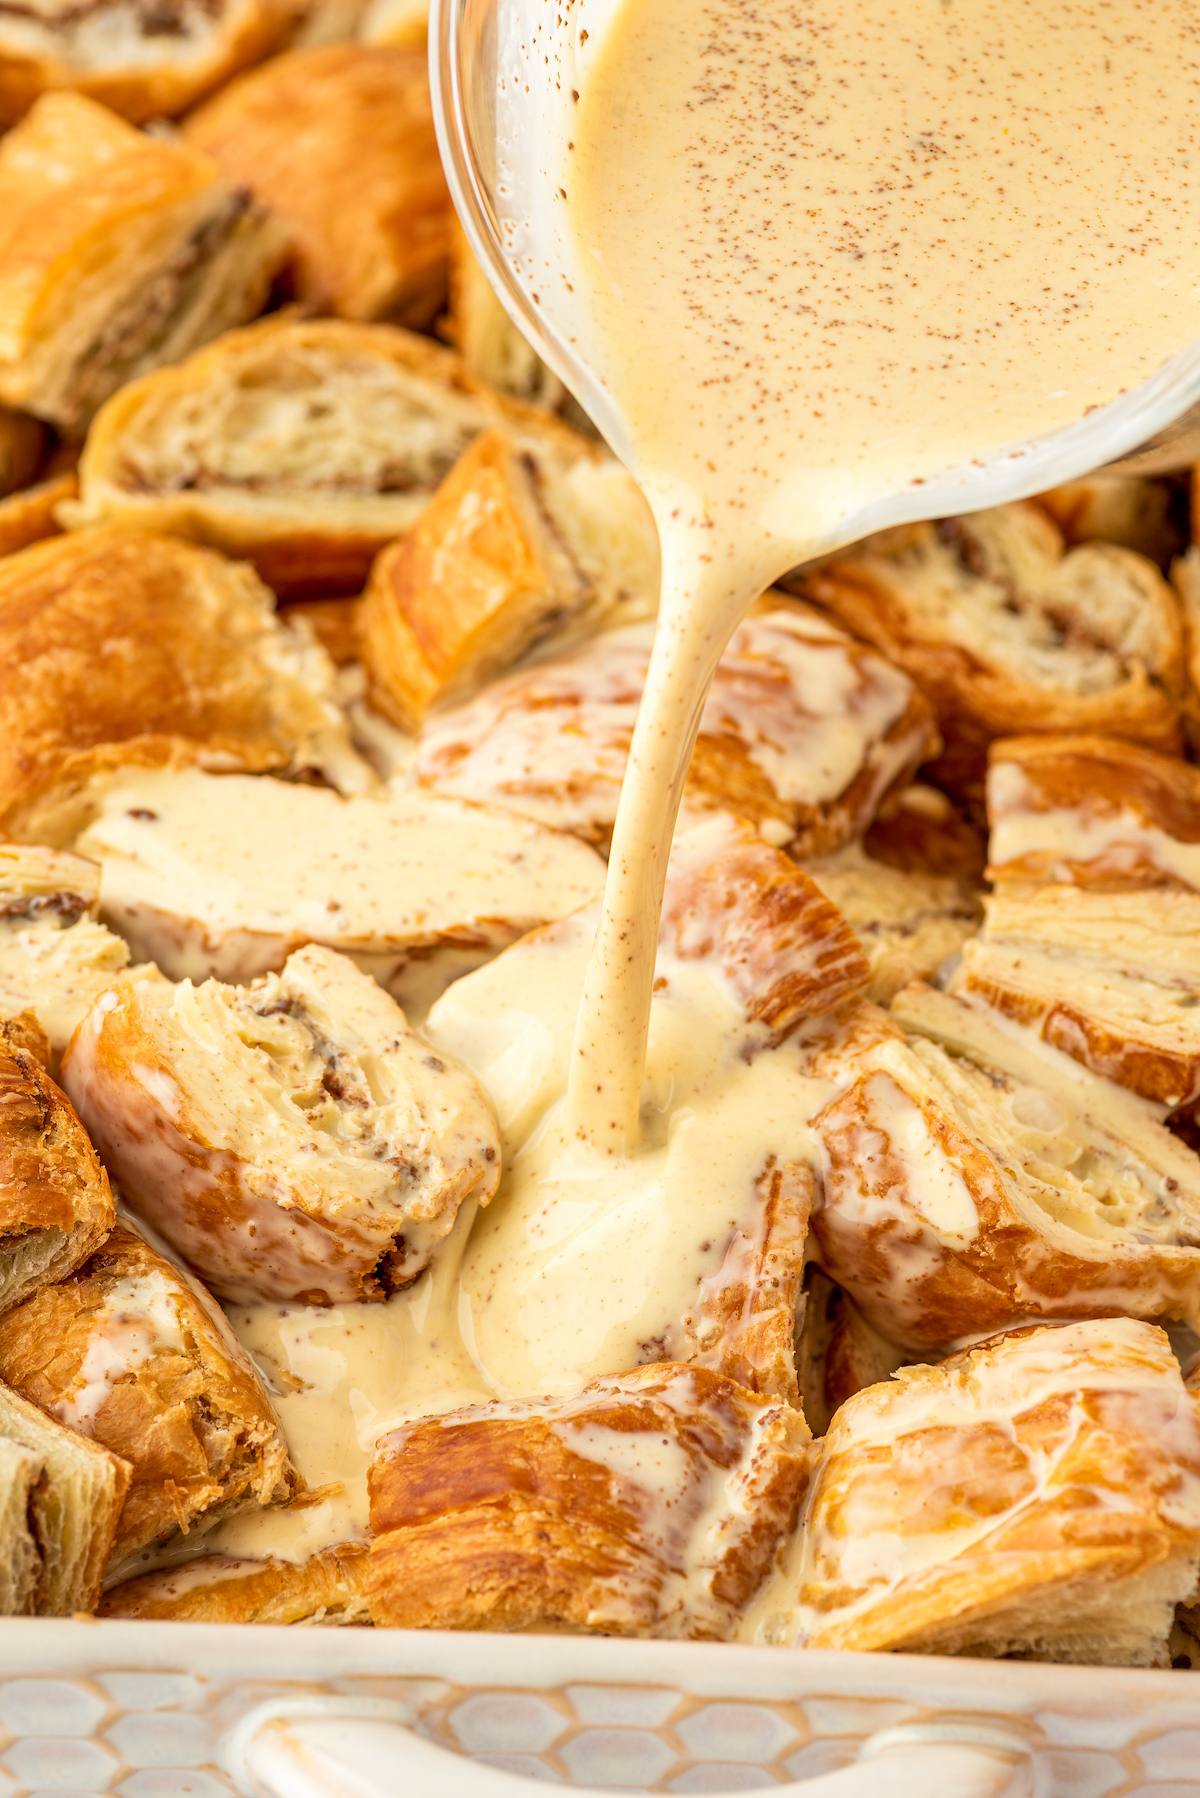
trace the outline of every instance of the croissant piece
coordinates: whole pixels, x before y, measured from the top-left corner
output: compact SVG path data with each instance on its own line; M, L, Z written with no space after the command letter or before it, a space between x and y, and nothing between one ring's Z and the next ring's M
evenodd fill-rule
M907 672L934 702L946 748L931 772L981 813L987 744L995 737L1030 731L1100 731L1171 753L1180 747L1180 714L1185 685L1181 621L1177 598L1151 561L1110 543L1089 543L1067 551L1058 528L1037 504L1026 502L869 538L853 552L813 570L801 580L803 592Z
M48 478L0 501L0 556L5 556L62 533L56 514L59 505L76 497L78 490L77 478L72 472Z
M0 22L0 124L12 124L43 94L64 87L89 96L134 123L175 115L241 67L264 55L289 27L289 9L270 0L214 0L205 6L178 0L165 12L129 4L103 4L51 8L12 8Z
M342 668L362 660L362 604L359 596L285 602L280 608L280 615L285 623L294 619L305 622L337 668Z
M0 1378L72 1431L90 1438L130 1464L133 1477L122 1509L110 1560L110 1578L123 1578L146 1548L255 1505L271 1505L291 1497L295 1482L283 1437L263 1386L216 1306L133 1230L119 1223L104 1243L69 1279L44 1288L0 1318Z
M313 941L349 954L405 1003L427 1006L452 978L488 959L523 933L586 902L603 886L603 863L586 845L503 813L396 787L347 800L326 788L251 776L211 775L196 769L121 772L97 801L98 814L77 845L103 866L104 917L122 932L139 958L153 960L170 978L217 978L240 982L282 967L289 953Z
M1088 734L1007 738L991 746L987 790L990 827L989 874L997 883L1068 884L1113 890L1171 886L1200 891L1200 772L1193 765L1114 738Z
M846 1402L829 1427L807 1510L798 1583L799 1638L807 1647L1005 1655L1121 1665L1155 1665L1171 1626L1176 1601L1192 1597L1200 1549L1200 1411L1182 1384L1166 1335L1148 1324L1122 1319L1017 1330L957 1354L937 1367L909 1367Z
M31 1494L31 1512L41 1565L35 1607L39 1615L65 1616L94 1610L99 1600L105 1568L114 1543L132 1472L129 1462L55 1421L48 1413L0 1385L0 1444L18 1443L39 1457L42 1473Z
M805 1287L797 1312L796 1360L800 1407L815 1437L825 1436L834 1415L849 1398L866 1388L887 1380L906 1359L905 1352L875 1331L847 1294L831 1282L813 1262L805 1269Z
M808 1478L810 1435L799 1414L705 1370L665 1364L593 1381L575 1399L472 1407L402 1427L382 1440L370 1477L373 1541L363 1586L374 1622L390 1626L513 1629L557 1622L603 1633L727 1639L794 1526Z
M55 1067L74 1030L94 1000L129 962L128 945L97 921L100 870L96 863L58 850L0 845L0 1018L15 1019L23 1014L33 1016L46 1037L46 1066Z
M864 837L864 846L871 857L905 873L953 877L974 884L982 877L987 859L986 838L941 790L921 781L891 792Z
M365 1550L356 1544L325 1550L300 1563L246 1560L216 1553L127 1580L107 1591L98 1609L101 1617L199 1622L284 1624L307 1623L344 1624L370 1621L362 1591L367 1562Z
M858 938L872 972L867 997L885 1006L901 988L918 979L929 979L962 948L965 941L977 931L983 913L978 897L967 882L950 876L902 871L870 857L859 843L849 843L835 855L808 862L807 871L822 893L837 907Z
M904 675L815 615L776 594L736 630L718 666L705 706L684 802L684 824L714 811L736 812L800 858L831 852L865 829L888 790L905 781L934 745L929 709ZM432 790L502 806L602 845L609 841L653 639L653 626L644 623L606 632L573 651L507 676L461 707L429 722L415 762L419 782Z
M231 186L248 189L290 227L297 297L305 304L350 319L392 318L418 328L429 324L445 297L452 209L437 150L424 49L399 49L382 44L347 43L292 50L237 78L190 118L183 129L186 141L213 159Z
M1165 567L1186 547L1187 493L1176 480L1099 472L1073 481L1037 496L1036 503L1054 519L1068 544L1075 545L1098 539L1126 547Z
M63 1064L63 1076L132 1209L143 1214L221 1297L249 1302L259 1298L323 1304L384 1298L422 1273L468 1198L488 1203L500 1179L499 1145L492 1116L473 1076L436 1054L409 1026L396 1003L346 958L315 944L292 954L283 970L238 989L216 983L173 985L155 971L123 976L80 1025Z
M1163 1126L1145 1104L1012 1031L985 1009L916 984L893 1000L892 1019L910 1033L907 1043L883 1037L857 1056L857 1078L813 1120L825 1160L824 1197L811 1222L819 1266L850 1293L876 1330L899 1345L925 1351L1030 1318L1101 1317L1123 1312L1136 1317L1200 1319L1200 1159Z
M249 568L179 540L103 526L52 540L0 561L0 828L17 841L69 844L94 805L88 783L123 765L150 767L182 762L226 769L321 770L352 790L370 783L370 771L354 752L334 695L335 671L309 636L278 623L269 594Z
M187 537L251 559L268 585L284 599L360 592L378 550L413 527L435 489L470 443L485 429L503 429L535 444L548 444L567 461L601 453L545 414L496 393L468 374L456 356L427 339L387 325L284 315L226 334L176 367L128 383L95 420L80 463L81 501L66 514L73 525L110 520Z
M478 261L457 218L452 225L448 315L438 327L460 355L467 370L501 392L551 412L575 413L570 422L582 429L578 407L555 374L510 319Z
M409 536L385 549L375 562L363 600L363 647L372 704L401 729L416 734L429 710L462 700L550 636L611 622L615 611L651 611L658 595L658 555L649 514L627 475L614 465L588 457L564 467L561 460L522 446L498 431L478 437L446 478ZM612 540L587 543L588 522L602 525Z
M43 1459L32 1450L15 1441L0 1436L0 1616L28 1615L34 1612L42 1576L42 1559L34 1528L33 1498L44 1471Z
M260 311L287 246L284 228L220 179L214 163L181 143L143 135L78 92L46 94L0 144L0 399L80 435L97 408L121 385L180 357Z
M0 408L0 500L30 485L35 479L42 463L47 444L48 435L45 425L28 414Z
M79 1267L105 1238L113 1223L115 1207L107 1176L72 1105L47 1074L40 1056L30 1052L29 1018L0 1021L0 1311L13 1307L49 1282L62 1279Z

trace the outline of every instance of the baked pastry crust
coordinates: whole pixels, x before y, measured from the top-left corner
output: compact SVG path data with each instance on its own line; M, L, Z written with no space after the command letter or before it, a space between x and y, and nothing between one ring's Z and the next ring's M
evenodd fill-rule
M717 669L704 711L687 785L681 827L715 811L736 813L800 858L829 853L866 828L887 791L904 782L935 744L929 707L904 676L811 611L772 592L737 630ZM604 633L565 655L535 663L487 687L475 700L430 721L420 742L415 767L419 782L432 790L501 806L604 846L609 840L653 638L653 627L643 623Z
M97 416L80 464L81 502L68 514L73 525L106 519L187 537L253 560L263 579L282 597L341 595L361 591L378 550L411 529L440 481L477 434L495 427L555 448L565 459L599 452L545 414L496 393L468 374L456 356L424 338L389 326L334 319L303 320L284 315L226 334L179 365L125 385Z
M97 408L123 383L182 356L260 311L287 244L282 227L220 180L212 162L187 146L143 135L80 93L46 94L0 144L0 399L80 434Z
M99 1616L131 1619L227 1623L293 1624L302 1623L346 1624L370 1621L362 1590L367 1561L364 1546L346 1545L321 1551L302 1563L273 1560L248 1560L217 1553L128 1580L108 1590L99 1606Z
M113 1224L115 1208L108 1178L71 1103L48 1075L39 1056L30 1052L28 1018L0 1022L0 1310L12 1308L48 1283L69 1276L101 1244Z
M94 1000L129 962L129 946L97 921L100 875L98 864L61 851L0 844L0 1018L14 1019L23 1014L34 1017L46 1040L45 1063L53 1073L76 1027Z
M78 483L74 472L54 476L0 501L0 556L7 556L38 542L60 534L61 530L56 514L59 505L77 497Z
M172 985L153 969L122 977L94 1006L72 1040L62 1072L126 1198L221 1297L244 1302L273 1299L320 1305L383 1299L421 1274L467 1200L489 1202L500 1179L500 1152L493 1116L473 1076L437 1054L410 1029L395 1002L345 957L314 944L291 955L281 974L264 976L248 987Z
M110 0L106 3L48 14L17 7L0 20L0 124L13 124L45 92L65 88L89 96L134 123L177 114L239 69L266 53L287 32L290 9L271 0L219 0L211 6L190 5L180 0L165 14L151 14L126 0Z
M816 1259L887 1339L915 1350L935 1349L1030 1318L1135 1317L1200 1319L1200 1159L1161 1124L1142 1102L1039 1048L981 1008L917 984L896 997L891 1017L910 1033L907 1043L882 1038L848 1060L852 1082L813 1121L825 1161L823 1197L811 1220Z
M1154 1665L1170 1628L1176 1601L1193 1595L1200 1542L1200 1412L1183 1385L1165 1334L1144 1323L1123 1319L1017 1330L962 1352L937 1367L911 1367L847 1401L830 1426L806 1515L799 1585L800 1639L809 1648L1029 1655L1050 1660Z
M28 414L0 407L0 500L33 483L40 469L47 444L48 434L44 425Z
M305 305L355 320L390 319L416 327L428 326L445 297L452 209L437 149L425 53L378 44L350 43L292 50L237 78L190 118L183 127L187 141L214 160L231 186L247 188L290 227L297 296Z
M43 1475L43 1461L35 1452L19 1443L0 1436L0 1545L0 1616L29 1615L35 1610L42 1571L41 1555L34 1531L33 1495Z
M705 1370L662 1363L589 1383L576 1399L472 1407L405 1426L382 1441L370 1475L373 1539L364 1585L374 1622L391 1626L513 1629L554 1622L614 1634L726 1639L768 1572L779 1547L794 1527L809 1473L810 1435L799 1414Z
M1170 753L1181 745L1180 717L1185 698L1184 646L1178 600L1153 563L1114 544L1092 543L1068 551L1051 518L1031 501L962 517L884 533L803 576L802 591L911 675L935 705L946 750L932 765L932 775L981 813L987 744L994 738L1029 731L1104 732Z
M805 1288L797 1308L796 1361L800 1407L815 1438L826 1435L832 1419L846 1401L865 1388L886 1381L907 1359L906 1352L875 1331L847 1294L825 1276L815 1262L805 1269Z
M883 1006L913 980L931 980L978 929L983 914L979 897L968 882L945 875L902 871L872 858L858 842L852 842L832 856L808 862L806 871L829 900L836 905L857 936L872 972L865 996Z
M1053 518L1070 546L1100 540L1117 544L1144 555L1165 569L1186 544L1186 496L1176 481L1164 478L1108 473L1099 471L1038 495L1035 502Z
M283 1502L294 1493L296 1481L281 1431L262 1384L215 1304L129 1227L119 1223L104 1243L70 1278L40 1291L0 1318L0 1378L70 1428L97 1441L130 1463L133 1471L110 1559L109 1579L123 1578L146 1548L250 1507Z
M371 773L352 750L343 716L334 701L334 670L311 638L278 624L269 594L250 569L182 541L102 526L38 544L0 562L0 755L0 829L18 841L68 844L89 815L89 783L116 767L197 764L221 770L318 769L350 787L368 785Z

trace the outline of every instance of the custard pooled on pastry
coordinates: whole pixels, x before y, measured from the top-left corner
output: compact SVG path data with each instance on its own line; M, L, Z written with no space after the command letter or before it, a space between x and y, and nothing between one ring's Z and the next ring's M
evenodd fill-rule
M0 399L79 435L100 405L124 383L181 357L260 311L287 248L282 226L221 179L215 164L188 146L138 132L103 107L77 93L46 94L0 144ZM12 15L0 22L0 89L3 93L3 36Z
M297 1488L285 1441L262 1383L215 1304L131 1229L121 1223L72 1278L46 1288L0 1318L0 1379L72 1430L93 1440L128 1462L133 1472L111 1551L111 1570L119 1575L135 1570L142 1550L251 1507L286 1502Z
M281 597L344 595L362 590L377 552L412 529L441 480L481 431L500 428L560 466L583 517L582 536L601 535L610 486L619 489L620 519L637 510L644 537L648 512L627 474L597 447L542 412L509 399L469 375L457 357L428 339L388 325L280 316L226 335L182 364L123 387L94 422L80 465L81 502L69 511L72 523L112 520L191 538L252 559L263 578ZM592 497L592 469L603 471Z
M814 1648L1026 1656L1050 1660L1147 1666L1160 1662L1177 1601L1193 1596L1200 1559L1200 1407L1183 1386L1166 1334L1143 1322L1118 1320L1021 1329L963 1351L940 1365L908 1367L844 1403L829 1426L795 1557L774 1623L776 1638Z
M610 1634L727 1639L794 1528L809 1476L811 1436L800 1414L704 1369L661 1364L594 1381L575 1398L477 1406L405 1425L382 1440L370 1477L373 1541L363 1587L374 1623L399 1627L520 1629L553 1622Z
M1034 502L1023 502L936 523L906 526L871 539L803 576L803 591L910 675L935 704L946 749L934 768L942 782L981 810L986 748L993 738L1025 731L1104 731L1169 752L1179 749L1185 689L1183 633L1178 599L1153 562L1111 543L1089 543L1068 551L1058 528Z
M0 1019L31 1012L48 1039L52 1068L57 1064L75 1028L100 992L104 991L130 960L128 945L98 921L100 866L79 856L51 849L0 844Z
M109 1180L71 1103L44 1070L50 1050L30 1012L0 1023L0 1313L12 1307L49 1282L61 1280L78 1268L106 1237L114 1222L115 1208Z
M905 781L936 745L930 710L907 677L808 609L771 592L736 630L719 664L706 701L684 799L684 823L715 811L733 812L752 821L770 841L801 857L830 853L867 827L885 793ZM604 633L560 657L535 663L487 687L475 700L429 721L415 763L420 783L439 792L499 805L603 845L609 841L653 641L654 625L645 622Z
M335 693L336 671L306 632L279 623L269 593L248 567L179 540L105 527L68 534L0 560L0 829L19 842L69 844L95 808L97 792L116 768L192 764L224 771L319 772L350 791L373 784L372 772L355 753Z
M297 296L305 305L352 319L388 318L417 327L429 325L445 296L452 208L438 154L430 99L427 59L423 51L357 42L294 49L240 76L189 118L183 129L187 142L213 159L231 185L249 190L290 227Z
M99 1605L99 1616L147 1620L275 1624L318 1623L338 1625L371 1621L362 1589L367 1565L366 1548L357 1544L322 1550L303 1562L242 1559L214 1552L191 1562L142 1575L110 1588Z
M345 957L314 944L290 956L283 970L239 989L216 983L173 985L155 971L124 976L89 1012L64 1059L63 1075L130 1206L145 1217L221 1297L246 1302L259 1298L324 1304L384 1298L421 1274L467 1199L488 1203L500 1178L500 1155L495 1123L476 1081L410 1030L396 1002Z
M896 995L891 1019L910 1033L908 1039L881 1037L848 1059L841 1093L813 1120L824 1160L823 1197L811 1221L817 1263L852 1296L884 1337L915 1350L938 1348L1033 1317L1076 1318L1119 1314L1200 1323L1200 1158L1163 1126L1147 1104L1013 1030L985 1008L917 984Z

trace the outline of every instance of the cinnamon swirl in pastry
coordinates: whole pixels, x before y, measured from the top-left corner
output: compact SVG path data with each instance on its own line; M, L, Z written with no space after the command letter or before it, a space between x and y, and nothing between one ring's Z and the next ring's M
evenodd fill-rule
M1068 551L1056 525L1035 503L1024 502L945 521L906 527L866 540L852 552L812 569L802 580L803 591L910 675L935 704L946 750L932 766L935 777L981 812L986 749L992 738L1027 731L1101 731L1171 753L1179 748L1185 687L1181 618L1175 594L1151 562L1117 545L1093 542Z
M488 432L477 438L446 478L408 537L386 548L375 562L363 601L363 649L370 702L399 728L415 734L431 708L443 708L466 698L552 635L583 634L615 620L652 615L659 586L658 554L651 517L629 477L617 465L587 457L567 469L500 432Z
M296 293L304 304L350 319L390 318L417 327L429 324L445 295L452 209L437 150L424 51L376 44L349 43L292 50L239 77L190 117L183 129L188 142L213 159L231 186L249 191L289 226Z
M404 1426L383 1439L370 1475L373 1541L363 1587L375 1623L403 1627L518 1629L556 1623L609 1634L728 1639L794 1526L809 1476L810 1435L800 1414L703 1369L662 1364L591 1382L576 1398L471 1407Z
M55 89L71 89L95 99L134 123L178 113L278 42L290 26L291 7L276 0L174 0L151 8L144 0L95 0L82 6L44 0L39 4L6 4L0 12L0 125L16 121L39 96Z
M150 767L182 763L222 769L320 770L350 789L371 783L370 771L352 750L344 718L334 698L335 671L307 634L280 625L268 593L249 568L179 540L103 526L57 538L0 561L0 829L17 841L68 844L95 806L92 784L121 766Z
M224 336L177 367L129 384L107 406L91 430L80 466L81 500L69 515L73 524L109 519L192 538L253 560L264 580L283 598L359 592L380 548L410 530L438 484L478 434L500 428L571 469L577 461L609 467L600 451L543 413L493 392L468 374L455 355L424 338L384 325L281 316Z
M1012 1029L988 1009L917 984L896 996L891 1019L910 1033L907 1041L881 1037L848 1059L841 1093L813 1120L824 1160L823 1198L811 1221L817 1263L852 1296L880 1334L913 1350L930 1350L1032 1317L1075 1318L1113 1315L1200 1322L1200 1158L1164 1127L1144 1102Z
M380 793L344 799L330 789L260 777L215 776L196 769L122 770L95 800L96 817L77 842L102 867L102 916L126 938L137 958L152 960L171 978L245 980L282 966L290 952L314 941L346 953L404 1003L426 1008L454 977L488 959L528 930L571 912L603 886L604 864L587 845L508 814L393 786Z
M220 178L213 162L184 144L144 135L78 93L46 94L0 144L0 304L5 326L0 342L0 398L77 434L116 388L191 351L260 311L287 245L284 228Z
M220 1297L236 1300L275 1299L320 1305L382 1298L412 1283L428 1264L465 1201L489 1202L500 1178L496 1125L476 1081L411 1030L396 1002L346 958L314 944L291 955L281 973L263 976L248 987L171 985L155 969L124 976L93 1007L72 1041L61 1071L128 1203L170 1242Z
M798 1567L793 1570L795 1620L779 1615L780 1634L812 1648L1019 1655L1057 1661L1151 1666L1159 1661L1178 1600L1193 1596L1200 1553L1200 1410L1182 1384L1166 1335L1143 1322L1119 1320L1022 1329L963 1351L937 1367L909 1367L846 1402L831 1423L807 1508Z
M99 1607L100 1616L147 1620L275 1624L318 1623L338 1625L370 1621L362 1589L367 1565L366 1549L356 1544L321 1551L303 1562L241 1559L218 1553L128 1580L108 1590Z
M48 1283L70 1276L104 1240L114 1221L115 1209L108 1178L72 1105L48 1075L36 1049L36 1025L29 1014L0 1023L0 1311L8 1310Z
M135 1569L141 1550L250 1507L287 1501L296 1484L280 1428L260 1381L216 1306L130 1228L120 1224L71 1278L44 1288L0 1318L0 1378L62 1423L128 1461L133 1471L112 1550L110 1572L118 1577Z
M965 941L977 931L983 912L977 895L969 883L946 875L904 872L870 856L857 841L833 855L806 863L806 869L820 890L836 905L859 939L872 971L866 997L886 1005L895 993L915 979L930 979L960 951Z
M801 858L831 852L865 829L888 790L905 781L936 744L929 708L904 675L808 610L772 592L738 628L718 666L705 706L684 800L683 824L715 811L733 812L752 821L767 837ZM646 622L607 632L562 656L539 662L498 681L468 703L429 722L415 761L418 781L431 790L511 809L604 846L609 840L653 639L653 626Z
M0 845L0 1019L32 1013L47 1039L51 1069L55 1068L74 1030L93 1001L129 962L128 945L97 921L100 869L95 863L61 851Z

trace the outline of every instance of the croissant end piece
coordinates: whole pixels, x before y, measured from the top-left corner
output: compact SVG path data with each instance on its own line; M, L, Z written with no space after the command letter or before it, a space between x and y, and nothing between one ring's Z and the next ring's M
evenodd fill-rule
M47 1064L55 1067L74 1030L93 1001L129 962L128 944L97 921L100 870L96 864L78 856L49 849L0 845L0 1018L31 1013L49 1042Z
M303 1563L243 1560L220 1554L206 1555L176 1567L152 1572L110 1588L99 1607L100 1616L198 1622L281 1624L309 1623L342 1624L370 1621L362 1588L368 1560L363 1546L347 1545L322 1551Z

